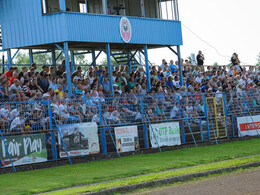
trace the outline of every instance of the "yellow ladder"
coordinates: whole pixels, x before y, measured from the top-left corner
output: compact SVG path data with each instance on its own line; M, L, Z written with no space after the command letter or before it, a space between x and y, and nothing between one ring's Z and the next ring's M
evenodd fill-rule
M214 139L214 135L213 128L214 126L214 128L216 135L217 138L226 138L227 136L226 120L225 119L226 117L224 107L224 102L222 97L209 97L205 100L207 100L208 108L208 116L209 120L211 115L212 122L210 119L209 123L213 122L213 126L212 128L212 124L209 125L210 135L211 139Z

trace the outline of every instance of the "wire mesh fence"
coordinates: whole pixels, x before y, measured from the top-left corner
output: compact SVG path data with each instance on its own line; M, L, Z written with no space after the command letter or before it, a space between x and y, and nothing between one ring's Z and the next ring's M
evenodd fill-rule
M250 117L253 124L252 131L256 131L260 123L254 118L260 114L260 95L258 90L248 90L241 93L233 92L227 93L205 94L199 93L191 94L187 92L165 93L159 90L155 93L153 91L145 96L131 93L127 95L123 93L112 97L107 95L97 94L80 94L69 97L57 98L51 98L47 95L36 95L25 102L13 102L3 99L0 105L0 125L2 137L1 152L1 167L24 164L42 162L77 156L83 157L88 155L115 153L130 152L144 149L183 144L194 144L211 141L216 142L220 139L227 139L231 137L243 137L243 133L239 125L239 117Z

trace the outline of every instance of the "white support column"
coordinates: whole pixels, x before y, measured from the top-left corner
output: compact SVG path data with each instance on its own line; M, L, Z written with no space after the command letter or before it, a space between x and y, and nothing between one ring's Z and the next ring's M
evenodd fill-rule
M103 14L109 15L108 14L107 1L108 0L102 0L102 2Z

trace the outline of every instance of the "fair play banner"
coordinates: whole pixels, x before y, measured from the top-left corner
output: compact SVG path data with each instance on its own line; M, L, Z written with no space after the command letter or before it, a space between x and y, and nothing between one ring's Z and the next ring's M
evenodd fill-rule
M237 121L238 127L240 131L242 136L255 136L259 134L260 134L260 115L255 116L237 117ZM240 137L240 134L239 135Z
M64 145L62 144L61 137L62 137L69 155L70 156L81 156L98 153L100 152L99 143L98 132L98 128L96 123L92 122L90 123L69 124L63 125L59 125L59 130L60 128L61 135L59 135L59 145L61 146L60 155L61 158L67 157L67 154L66 154Z
M115 133L116 142L117 148L119 152L127 152L134 151L138 149L139 149L138 129L137 127L138 126L125 126L121 127L117 127L114 129Z
M160 147L164 146L168 146L181 145L180 131L178 122L172 122L170 123L152 124L150 127L150 139L152 147L153 148L158 148L158 147L157 143L158 141L158 143ZM158 140L157 141L156 143L156 139ZM152 131L153 129L154 133ZM156 138L155 140L155 136Z
M36 163L45 162L47 161L47 153L45 139L45 134L33 134L31 135L9 136L5 136L4 140L5 138L6 148L2 139L1 141L0 148L1 154L0 152L1 166L3 167L7 167L12 166L9 158L8 151L10 155L14 166ZM7 146L8 152L6 149Z

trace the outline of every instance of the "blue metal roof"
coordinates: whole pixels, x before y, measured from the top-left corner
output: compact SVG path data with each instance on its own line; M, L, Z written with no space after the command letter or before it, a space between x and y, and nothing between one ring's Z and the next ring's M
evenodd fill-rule
M3 49L14 48L18 48L55 43L67 41L76 42L108 43L122 44L124 43L120 36L119 25L121 17L117 16L92 14L88 14L65 12L46 15L42 15L42 9L41 0L0 0L0 22L2 26L3 42ZM181 23L177 21L129 17L133 32L130 44L166 45L182 45L182 36Z

